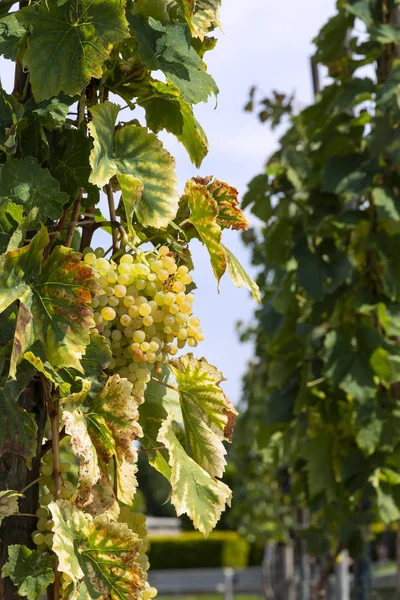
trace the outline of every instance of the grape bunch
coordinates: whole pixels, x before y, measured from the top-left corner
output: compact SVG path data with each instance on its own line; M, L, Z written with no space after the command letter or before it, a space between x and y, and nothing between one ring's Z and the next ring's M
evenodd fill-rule
M54 523L51 518L51 514L47 506L49 504L56 499L56 493L55 482L53 476L54 469L53 458L53 454L50 452L44 455L41 462L39 483L43 492L39 499L40 506L35 513L38 518L36 529L32 534L32 539L39 550L44 550L52 546ZM70 463L61 462L61 475L63 479L62 483L61 496L64 499L70 499L75 493L74 485L65 478L65 474L70 471L71 467Z
M130 529L139 536L142 541L139 552L138 561L143 571L146 572L150 566L146 552L147 552L149 545L147 539L146 517L144 514L136 513L130 506L123 505L120 510L119 521L127 524ZM145 587L141 590L140 595L141 600L150 600L158 594L157 589L153 587L146 581L145 583Z
M133 383L133 394L142 398L153 373L161 375L163 363L187 345L193 349L204 339L199 319L193 316L193 308L194 294L186 293L187 287L193 282L188 267L184 265L178 266L175 257L166 246L161 246L158 251L122 255L118 264L105 258L102 249L84 251L84 261L93 268L101 288L101 293L93 299L94 319L97 331L107 338L113 357L108 369Z

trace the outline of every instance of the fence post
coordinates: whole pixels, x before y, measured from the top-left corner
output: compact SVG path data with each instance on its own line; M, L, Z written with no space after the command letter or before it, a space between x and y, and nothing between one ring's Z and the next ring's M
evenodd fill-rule
M336 576L336 600L350 600L350 586L349 563L349 556L347 551L343 551L339 556L336 562L335 568Z
M224 567L224 592L225 600L233 600L234 596L234 581L235 571L234 569L230 567L226 567L225 569Z

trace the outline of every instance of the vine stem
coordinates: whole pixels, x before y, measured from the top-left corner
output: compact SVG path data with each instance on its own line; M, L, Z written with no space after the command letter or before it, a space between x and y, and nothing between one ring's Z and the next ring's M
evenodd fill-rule
M78 196L74 203L71 221L68 228L64 244L66 247L70 247L73 239L73 235L77 226L81 208L81 204L83 193L82 188L80 188Z
M48 413L50 419L52 439L51 438L52 445L54 469L54 476L56 491L56 498L57 500L61 499L61 486L62 482L61 477L61 470L60 451L59 444L60 440L59 423L59 402L50 392L47 381L44 375L40 374L41 381L46 401ZM53 588L48 590L48 596L49 600L60 600L61 577L60 572L56 568Z
M179 391L177 388L162 381L161 381L155 377L151 377L151 380L154 381L167 388L177 392Z
M117 222L117 217L115 208L114 197L112 187L110 181L106 186L106 191L108 202L110 218L111 222ZM115 228L113 226L112 232L113 254L116 254L118 250L118 234Z

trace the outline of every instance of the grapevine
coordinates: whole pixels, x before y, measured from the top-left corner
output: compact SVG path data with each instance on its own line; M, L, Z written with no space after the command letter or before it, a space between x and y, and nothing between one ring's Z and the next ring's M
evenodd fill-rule
M208 536L231 501L232 492L222 480L226 463L225 441L231 442L237 412L221 388L223 373L196 354L204 337L195 311L196 269L191 254L191 240L199 240L207 249L217 285L227 272L237 287L246 287L259 302L260 290L222 240L224 230L243 231L250 225L240 208L237 189L212 176L189 180L180 196L174 159L157 136L163 129L173 134L185 147L193 164L199 168L208 150L207 136L194 115L194 106L218 94L218 86L206 67L205 58L217 43L212 33L219 25L220 0L156 0L44 0L15 2L0 1L0 56L15 62L15 90L0 89L0 406L3 424L0 433L0 599L20 597L39 600L46 594L49 600L150 600L158 593L148 582L146 517L135 510L139 449L168 482L168 498L179 516L186 513L199 531ZM110 236L109 251L94 247L98 230Z

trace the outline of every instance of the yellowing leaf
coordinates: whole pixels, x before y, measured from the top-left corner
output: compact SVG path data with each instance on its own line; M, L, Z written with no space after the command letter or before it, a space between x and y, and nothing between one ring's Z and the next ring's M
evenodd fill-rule
M137 452L134 442L143 435L138 421L139 417L137 400L132 394L132 384L126 379L121 379L118 374L110 377L97 395L89 398L90 384L84 380L82 390L67 397L63 405L63 418L67 432L71 437L72 449L81 460L79 472L78 504L93 505L91 512L100 513L101 507L96 507L93 487L102 476L103 493L97 494L97 499L109 509L113 503L111 499L107 500L108 490L108 467L112 459L116 460L117 491L118 499L126 504L131 505L136 490Z
M227 247L223 246L224 250L225 250L228 262L228 268L230 276L234 284L238 287L245 287L250 290L252 296L257 302L261 304L261 299L260 290L258 286L255 281L251 278L235 256L233 254Z
M219 212L217 203L205 186L195 182L194 180L189 180L186 186L185 193L191 212L190 221L197 231L201 240L206 246L210 255L211 263L218 283L226 270L227 262L225 251L221 244L221 237L222 233L220 225L217 222Z
M118 498L126 504L131 505L136 489L137 452L134 442L143 435L138 422L139 415L137 399L132 395L132 385L127 379L121 379L118 374L110 377L103 389L91 402L87 416L89 433L96 448L100 459L107 466L113 456L116 461L117 467L117 480Z
M115 132L115 123L120 107L110 102L106 102L91 109L93 119L89 126L90 132L94 140L94 147L90 157L90 163L93 170L89 181L102 188L114 175L123 176L123 198L125 205L129 203L135 209L138 220L145 226L150 226L159 228L166 227L176 215L179 202L174 160L154 134L148 132L146 128L135 125L127 125L120 128ZM131 191L126 182L134 183L135 178L144 187L138 200L140 188L135 184ZM126 175L131 178L127 182Z
M229 228L233 230L245 230L251 225L240 208L237 189L225 183L211 177L206 178L195 178L195 182L205 186L217 203L219 212L217 221L221 228Z
M219 386L223 378L222 374L204 359L195 359L191 353L172 362L171 367L177 382L187 442L191 457L205 470L213 477L222 477L224 472L226 450L221 440L231 441L237 411Z
M178 439L174 431L172 417L169 417L163 424L159 432L158 441L167 447L169 454L169 463L171 467L171 483L172 487L171 500L179 516L185 513L192 519L194 526L206 536L212 531L226 505L230 505L232 494L230 489L221 481L214 479L191 458L187 454Z
M23 494L12 490L7 490L3 491L0 491L0 526L4 518L18 513L19 511L18 498L23 497Z
M62 416L65 427L66 433L71 436L71 443L72 449L75 455L80 458L79 473L78 501L86 502L91 492L92 488L99 480L101 475L96 450L88 432L86 415L81 407L78 407L73 410L63 409ZM83 393L87 392L89 388L85 387Z
M142 541L130 530L126 524L112 521L105 517L93 517L78 510L69 502L62 500L49 505L54 523L53 550L59 559L58 570L71 578L73 591L68 598L79 598L103 600L130 600L137 597L145 585L145 576L139 564L139 554Z
M219 17L219 12L221 4L221 0L196 0L195 5L195 11L192 20L192 27L193 35L203 40L208 32L220 26Z

